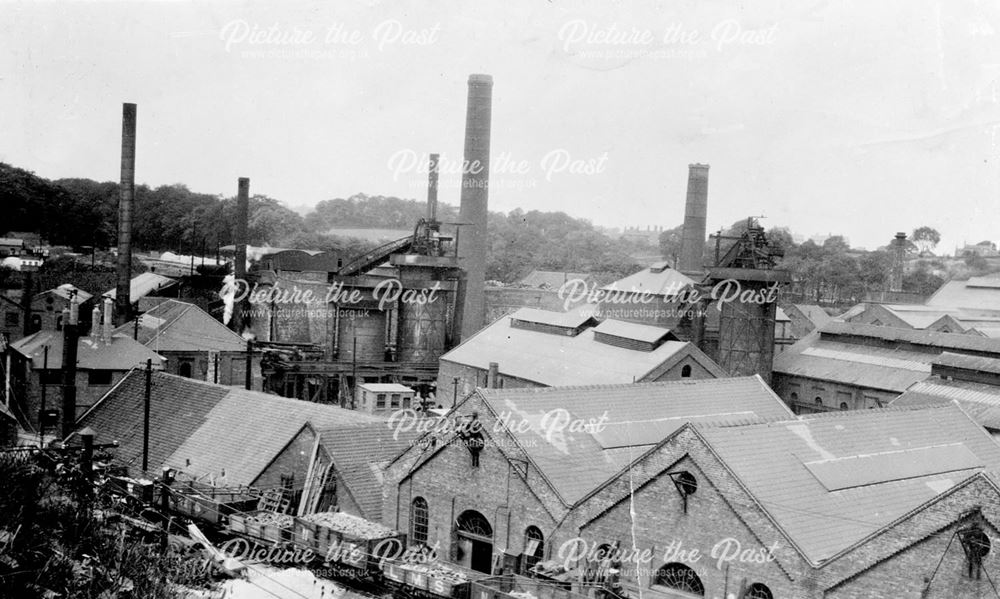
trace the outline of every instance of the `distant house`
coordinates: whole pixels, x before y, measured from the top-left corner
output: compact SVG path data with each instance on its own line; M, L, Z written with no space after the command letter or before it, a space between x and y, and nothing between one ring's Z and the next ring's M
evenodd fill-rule
M59 409L61 405L63 377L62 365L64 337L62 332L42 330L10 345L12 362L11 367L14 412L30 429L38 430L43 392L46 396L45 410ZM76 386L76 415L81 415L123 378L131 369L145 365L149 359L155 369L163 368L163 358L127 336L108 332L79 337L78 343ZM45 428L50 432L58 432L60 418L45 422Z
M25 250L30 253L43 253L46 244L40 234L32 232L14 231L9 231L3 235L4 238L17 240L21 241Z
M93 296L89 293L67 283L46 291L37 294L32 298L31 307L31 328L35 331L43 330L47 331L62 330L63 310L70 308L71 299L75 297L79 305L81 321L86 322L89 317Z
M491 363L497 363L495 387L538 387L659 381L686 378L700 379L726 376L718 365L691 343L679 341L668 329L614 320L606 320L598 325L595 319L581 311L562 313L523 308L496 321L441 357L437 387L439 395L463 397L478 387L487 387Z
M244 385L246 373L246 355L247 341L200 308L192 304L169 298L140 316L137 328L134 322L127 323L115 330L116 334L133 337L140 343L168 360L164 371L181 376L226 385ZM260 359L258 355L253 358L252 375L254 388L260 388Z
M986 240L973 245L966 244L956 252L958 256L970 256L993 257L1000 255L998 252L996 243Z
M20 256L27 251L25 247L24 240L19 238L3 237L0 240L0 257L15 257Z

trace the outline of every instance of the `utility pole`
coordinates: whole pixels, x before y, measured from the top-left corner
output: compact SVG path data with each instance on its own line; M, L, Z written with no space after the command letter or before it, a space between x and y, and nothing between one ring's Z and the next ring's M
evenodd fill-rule
M43 363L42 376L40 377L41 385L41 403L39 415L39 446L43 448L44 444L45 417L46 407L46 398L47 382L46 377L48 370L48 360L49 346L45 345L43 349Z
M76 365L78 353L78 317L79 307L76 301L76 294L73 290L70 297L70 310L64 310L63 341L63 361L62 365L63 373L62 420L61 438L66 439L73 431L76 415Z
M252 390L252 366L253 344L253 340L247 340L246 358L245 379L245 390Z
M458 377L453 377L453 408L457 407L457 391L458 385L460 378Z

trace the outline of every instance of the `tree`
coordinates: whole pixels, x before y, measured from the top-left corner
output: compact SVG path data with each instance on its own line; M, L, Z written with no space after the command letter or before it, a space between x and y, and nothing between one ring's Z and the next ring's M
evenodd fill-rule
M924 254L933 250L940 241L941 237L939 232L935 229L928 226L921 226L913 231L911 238L921 254Z

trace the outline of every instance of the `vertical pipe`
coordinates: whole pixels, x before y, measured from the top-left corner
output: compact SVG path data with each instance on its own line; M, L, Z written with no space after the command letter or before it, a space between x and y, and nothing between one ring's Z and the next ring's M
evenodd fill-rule
M467 272L467 284L462 309L459 315L461 340L467 339L485 324L485 267L487 239L488 195L490 156L491 112L493 79L490 75L473 74L469 76L462 183L460 206L460 221L468 226L464 243L459 249L459 265Z
M237 212L236 217L234 274L238 285L241 280L246 280L247 241L248 231L249 197L249 178L238 178ZM243 302L239 302L235 307L232 321L234 331L241 333L244 327L243 316Z
M46 379L48 368L49 345L45 345L43 351L43 365L41 381L41 404L39 416L39 437L40 441L39 446L44 447L44 432L45 428L44 421L44 416L46 409L46 399L47 383Z
M22 302L23 316L24 320L23 325L23 336L28 336L32 334L31 325L33 285L33 271L34 267L22 267L23 281Z
M438 174L439 154L431 153L429 159L428 187L427 214L427 220L432 222L437 220L437 202L438 180Z
M152 374L152 360L148 358L146 363L145 380L144 406L143 429L143 453L142 470L145 474L148 470L149 438L150 418Z
M116 296L118 324L122 324L131 320L131 308L130 287L132 254L131 245L134 196L137 106L126 102L123 106L121 156L121 174L119 204L118 227L117 283Z
M253 340L247 340L246 353L245 383L245 390L252 390L252 366L253 344Z
M689 173L685 211L685 216L682 234L679 269L682 273L700 273L705 270L702 263L706 233L708 178L709 164L689 164Z
M497 362L490 362L488 366L487 383L487 388L494 389L498 387L499 366Z

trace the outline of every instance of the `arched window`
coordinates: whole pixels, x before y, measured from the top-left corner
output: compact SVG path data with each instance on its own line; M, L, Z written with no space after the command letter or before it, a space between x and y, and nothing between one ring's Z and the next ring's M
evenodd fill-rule
M815 405L819 406L823 406L823 401L821 397L817 396L816 398L815 396Z
M422 543L426 544L428 538L429 516L429 509L426 500L421 497L416 497L411 504L410 531L410 536L412 543Z
M840 406L840 410L848 410L848 404L845 402L841 402L839 408Z
M687 378L691 377L692 369L690 365L684 365L681 370L681 377L683 378Z
M798 396L797 392L792 392L790 395L790 400L794 402L798 400Z
M544 536L540 529L534 526L530 526L525 529L524 552L524 566L525 570L529 570L535 566L543 557L544 553Z
M704 597L704 587L700 578L692 568L680 563L669 563L658 570L656 576L654 584Z
M767 586L761 583L753 583L748 588L744 596L745 599L773 599L773 594Z
M468 510L460 515L457 519L457 526L459 531L463 532L486 539L492 539L493 533L492 528L487 519L481 514L473 510Z
M179 375L186 378L192 378L192 362L181 362L179 365Z

